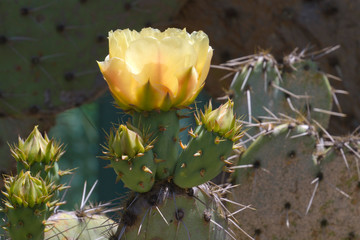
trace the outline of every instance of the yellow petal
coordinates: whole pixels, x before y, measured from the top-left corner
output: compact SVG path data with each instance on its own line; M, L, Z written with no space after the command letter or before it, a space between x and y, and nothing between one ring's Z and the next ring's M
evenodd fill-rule
M131 75L127 70L126 65L122 59L116 58L107 59L103 62L97 62L103 75L108 84L110 90L115 99L121 103L125 105L137 105L136 92L138 87L138 83L133 79Z
M174 106L183 106L184 102L187 102L188 99L192 98L193 94L196 93L197 90L198 74L195 68L196 67L191 67L188 71L184 73L182 77L179 78L179 89L180 89L174 101Z
M111 31L109 33L109 57L111 58L115 57L123 59L126 51L130 43L139 37L139 33L135 31L131 31L128 29L124 29L126 30L116 30L115 32Z
M211 47L209 47L209 51L208 52L207 57L204 64L202 69L201 72L198 72L199 76L198 82L197 84L197 88L202 88L202 87L204 84L206 78L208 74L210 68L211 60L213 52Z

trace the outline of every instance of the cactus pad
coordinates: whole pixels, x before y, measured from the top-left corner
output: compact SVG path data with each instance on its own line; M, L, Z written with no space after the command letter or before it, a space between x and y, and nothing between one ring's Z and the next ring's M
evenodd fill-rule
M105 49L107 31L112 29L124 27L140 28L153 23L166 21L178 11L184 1L180 0L166 1L162 0L150 1L118 1L111 4L101 4L101 12L97 1L54 1L50 2L45 0L37 1L18 1L0 0L0 43L1 59L0 74L4 80L0 87L0 116L8 116L49 115L76 106L93 99L105 91L105 81L99 77L95 59L99 59L106 54ZM164 11L157 11L160 7Z
M222 210L216 206L216 199L212 198L207 185L202 185L192 189L188 192L173 185L167 183L163 183L156 186L149 192L145 194L138 194L129 199L120 221L120 225L114 238L119 239L177 239L181 240L196 239L225 239L228 235L235 239L227 229L226 222L221 213L213 209Z
M116 230L114 221L110 219L103 215L97 214L92 213L87 211L76 211L74 212L59 212L52 215L47 221L47 227L45 233L45 239L52 239L56 240L65 239L76 239L80 240L99 239L97 240L104 239L102 240L108 239L111 233Z

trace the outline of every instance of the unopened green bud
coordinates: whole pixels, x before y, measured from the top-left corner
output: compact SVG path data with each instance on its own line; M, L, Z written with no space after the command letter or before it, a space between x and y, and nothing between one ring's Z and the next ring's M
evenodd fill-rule
M38 162L47 164L58 161L61 156L64 152L61 145L57 144L54 140L49 140L48 136L44 133L44 138L36 125L33 130L25 141L19 137L18 144L10 147L12 154L16 161L24 163L28 169L33 163Z
M31 176L30 171L25 172L21 171L18 176L14 177L8 176L10 177L5 178L5 186L6 192L2 193L8 198L7 202L9 206L15 207L20 206L33 208L37 204L45 203L49 201L52 194L54 190L51 186L46 184L40 177L35 177Z
M109 152L105 154L125 160L135 157L137 155L145 152L144 141L137 129L133 128L131 130L125 125L120 125L119 128L114 131L111 131L109 136L108 143L108 148Z
M236 121L236 117L233 111L233 103L230 99L227 102L216 109L212 111L211 101L208 106L205 110L206 113L200 112L200 116L197 116L197 120L198 124L203 124L208 131L216 132L221 136L229 139L234 141L238 140L241 136L241 125Z

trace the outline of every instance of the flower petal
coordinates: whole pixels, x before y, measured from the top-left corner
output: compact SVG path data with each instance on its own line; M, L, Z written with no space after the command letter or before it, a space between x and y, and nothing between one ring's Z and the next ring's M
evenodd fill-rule
M122 59L116 58L112 58L101 62L97 62L103 75L108 84L110 91L114 95L115 99L119 101L123 105L137 105L136 93L138 88L138 83L133 79L131 75L127 70L126 65Z

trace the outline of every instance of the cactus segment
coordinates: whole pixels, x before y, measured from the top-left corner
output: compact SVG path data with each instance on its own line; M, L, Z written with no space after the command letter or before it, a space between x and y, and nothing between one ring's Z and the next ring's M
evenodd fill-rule
M211 240L220 239L225 239L224 229L221 229L214 224L216 217L223 219L218 222L219 226L224 220L219 212L216 212L215 200L210 197L210 193L206 191L206 186L200 186L191 190L191 195L183 189L181 189L168 183L161 183L153 188L150 192L132 197L127 201L132 203L127 206L123 214L116 234L115 239L142 239L146 240L155 239L176 239L180 240L197 239Z
M321 176L320 168L313 156L313 152L316 145L316 139L312 133L312 127L305 125L283 124L264 134L257 138L241 156L235 173L236 183L240 185L233 194L233 201L240 202L244 204L250 204L257 210L246 214L247 224L244 225L244 231L251 233L257 232L262 234L258 237L270 236L277 239L288 238L294 239L297 233L292 226L296 225L303 226L307 223L299 224L296 222L300 216L305 215L314 190L314 180ZM243 218L238 214L238 219Z
M277 115L280 113L295 118L301 118L308 121L315 120L321 125L326 128L329 122L332 105L332 90L325 73L319 71L316 63L309 59L306 59L303 52L297 55L295 51L283 59L284 64L278 64L270 54L262 53L250 56L243 61L238 63L231 61L223 65L233 67L237 72L231 84L229 92L234 96L234 109L239 116L245 115L250 123L255 119L260 122L266 120L270 113Z
M22 207L11 209L10 208L6 210L6 214L8 219L8 223L6 228L12 240L17 240L23 239L25 240L29 239L34 240L44 240L44 233L46 216L48 212L48 207L43 203L35 206L34 208Z
M154 154L155 160L153 160L157 163L156 178L160 180L168 178L172 174L174 170L178 155L179 148L178 144L179 130L180 132L179 118L176 111L170 111L166 112L160 111L153 111L149 112L135 112L131 115L133 116L132 123L133 125L142 131L147 133L150 135L150 139L154 141L154 147L152 150Z
M332 108L332 93L330 84L325 74L318 70L318 65L314 62L310 60L302 60L300 59L291 64L290 62L288 67L286 65L282 75L283 83L281 86L293 95L283 93L285 96L279 104L284 110L279 109L278 112L285 112L290 116L295 116L296 118L297 113L291 110L291 108L288 102L290 100L293 108L297 109L305 117L310 120L315 120L325 128L327 128L330 119L330 115L323 112L330 112Z
M176 185L182 188L190 188L205 183L218 175L222 170L225 165L224 161L232 151L233 146L233 142L226 138L221 137L219 133L209 132L202 124L196 128L194 135L197 137L191 139L187 147L180 155L176 166L173 180Z
M51 202L54 192L60 187L52 184L48 184L40 178L31 176L29 171L25 172L25 173L21 171L18 176L14 177L9 176L4 180L6 192L2 193L7 199L2 199L5 205L5 209L3 209L8 219L8 224L5 229L8 230L10 237L15 240L26 239L42 240L44 235L43 234L45 227L44 223L46 219L52 211L57 201Z
M187 1L181 0L158 0L152 1L142 0L134 2L130 0L122 1L117 1L110 5L104 4L101 12L97 1L88 1L84 0L60 2L56 1L50 3L46 0L14 1L0 0L0 14L1 18L0 43L1 60L0 73L3 79L11 79L11 81L2 81L1 86L0 116L14 116L18 117L51 115L92 100L107 90L105 82L99 77L95 60L105 55L106 35L109 29L130 27L137 29L156 23L164 23L177 14L181 7ZM163 12L157 10L161 8Z
M122 180L124 182L125 186L136 192L146 192L150 190L155 182L156 166L155 162L153 160L153 154L151 150L146 152L141 156L132 158L128 160L122 160L118 158L112 159L110 165L115 171L118 176L118 180Z
M143 137L139 130L128 124L128 127L124 125L120 125L118 129L111 131L108 137L108 141L104 158L111 161L110 167L114 169L118 176L117 180L121 180L124 182L125 186L137 192L145 192L149 191L155 182L156 166L151 148L154 147L147 141L146 136Z
M110 233L116 231L115 225L116 226L115 222L103 215L97 214L89 214L89 213L82 215L77 211L73 212L59 212L52 215L46 222L47 226L45 232L45 239L52 239L56 240L61 239L71 239L86 240L93 239L102 240L109 239Z
M230 89L233 93L233 99L236 113L240 116L245 116L249 118L249 122L252 122L252 117L258 118L258 116L263 116L267 114L263 107L264 106L271 110L277 107L279 90L274 87L280 84L278 64L271 54L262 53L264 54L255 55L254 59L250 59L247 64L243 67L241 71L231 84Z

